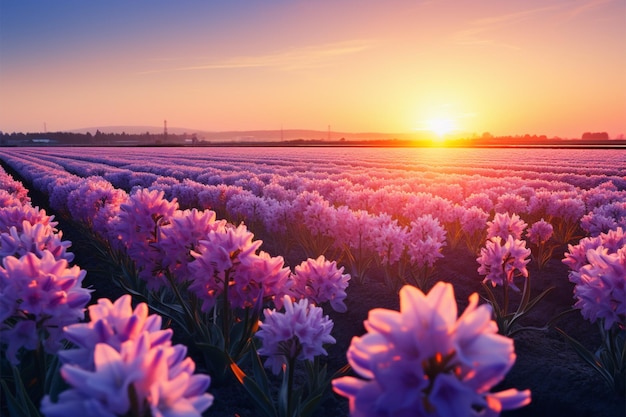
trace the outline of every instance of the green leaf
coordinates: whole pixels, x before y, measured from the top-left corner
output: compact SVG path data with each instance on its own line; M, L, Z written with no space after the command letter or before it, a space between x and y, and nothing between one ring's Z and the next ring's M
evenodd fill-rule
M7 403L6 405L9 412L9 417L29 417L28 413L22 408L22 403L20 403L10 391L4 379L3 378L0 382L1 393L2 391L5 399L6 399Z
M58 355L54 355L53 359L47 370L45 379L44 392L49 394L52 400L56 402L59 394L68 387L60 373L61 362L59 359Z
M268 378L265 370L262 363L255 346L252 344L250 353L252 365L252 372L255 380L260 384L260 388L271 398L271 385Z
M547 294L555 288L556 287L550 287L545 290L528 303L524 311L526 313L530 312Z
M500 317L502 314L501 309L497 301L493 292L489 286L483 282L481 284L487 294L487 300L492 306L496 317Z
M555 327L556 330L569 342L572 347L581 358L595 369L605 380L610 387L613 387L614 385L613 375L605 369L603 365L596 356L575 339L570 336L565 332L559 328Z
M323 392L314 396L309 396L306 400L302 405L300 409L299 417L308 417L313 415L319 404L319 403L323 396Z
M251 397L260 411L267 417L275 417L278 415L274 406L270 398L268 398L252 378L245 376L243 379L243 386Z
M10 391L4 379L0 380L2 391L5 391L5 397L7 400L7 406L11 417L36 417L40 416L38 408L33 402L26 391L19 370L14 365L12 368L12 373L15 386L15 397Z

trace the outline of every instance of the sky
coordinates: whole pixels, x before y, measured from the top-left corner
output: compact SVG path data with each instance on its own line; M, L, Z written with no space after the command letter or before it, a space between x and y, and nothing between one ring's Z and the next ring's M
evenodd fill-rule
M278 129L310 129L349 132L416 132L435 131L441 134L546 135L550 137L579 138L585 132L608 132L613 139L626 133L626 0L486 0L464 1L434 0L231 0L227 1L27 0L0 0L0 132L64 131L95 126L164 126L210 131Z

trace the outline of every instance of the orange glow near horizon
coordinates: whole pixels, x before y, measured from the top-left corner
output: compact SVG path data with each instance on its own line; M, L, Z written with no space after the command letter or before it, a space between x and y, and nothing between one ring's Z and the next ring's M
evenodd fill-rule
M463 5L449 0L419 3L412 0L394 0L393 4L372 1L251 3L244 7L235 3L206 2L183 8L170 3L151 7L114 0L105 4L46 4L35 10L18 2L3 2L0 18L0 132L54 131L93 127L120 126L160 126L165 118L170 126L203 131L283 129L312 129L325 131L329 124L334 132L376 132L474 136L489 132L494 135L544 134L550 137L578 138L585 132L607 131L613 139L626 134L626 39L623 35L624 2L614 0L538 1L511 1L481 0Z

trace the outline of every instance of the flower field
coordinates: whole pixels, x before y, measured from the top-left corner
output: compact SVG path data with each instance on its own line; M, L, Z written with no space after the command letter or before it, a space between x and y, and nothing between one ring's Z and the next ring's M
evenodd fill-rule
M626 234L626 159L620 150L301 148L2 148L0 158L6 172L0 171L0 296L3 414L51 416L82 412L87 415L392 416L398 415L467 416L617 416L626 414Z

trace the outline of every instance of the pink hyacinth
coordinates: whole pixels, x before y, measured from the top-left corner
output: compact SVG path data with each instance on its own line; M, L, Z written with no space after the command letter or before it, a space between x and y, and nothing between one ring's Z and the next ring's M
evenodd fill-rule
M256 334L262 341L262 347L257 351L261 356L268 356L265 362L265 366L270 368L274 374L279 374L284 364L291 360L312 360L319 355L326 355L328 351L322 346L326 343L333 343L337 341L330 335L334 324L327 316L323 316L323 312L321 308L309 303L308 299L302 299L294 303L289 296L284 296L283 302L285 311L281 313L276 310L264 309L264 318L260 325L260 329Z
M585 213L586 209L584 202L578 198L560 198L562 199L557 199L549 206L547 214L563 219L563 221L570 223L578 222Z
M191 210L176 210L170 219L170 223L161 228L161 235L159 241L154 244L163 255L161 263L161 267L171 273L179 283L183 283L189 280L190 276L188 265L194 259L189 252L197 250L200 241L206 238L209 232L224 229L226 222L225 220L217 221L215 212L208 210L199 211L195 208Z
M86 369L93 369L93 352L97 343L105 343L119 351L124 341L137 339L142 333L147 332L151 335L151 345L155 346L164 343L169 343L172 335L172 329L161 330L162 318L158 315L149 315L148 306L144 303L140 303L133 309L131 305L131 296L127 294L120 297L113 304L109 299L103 298L99 299L97 303L88 307L90 321L86 323L79 323L69 326L65 330L65 337L76 346L76 348L60 351L59 355L64 363L72 363Z
M589 263L581 267L579 271L570 273L570 281L575 282L574 295L577 300L573 307L580 309L583 317L593 323L599 319L603 319L604 328L608 330L616 323L623 329L626 324L626 245L614 253L609 253L609 249L602 247L588 250L586 255Z
M87 224L92 225L99 212L108 204L114 203L121 200L125 194L124 191L114 188L111 183L99 177L89 177L81 181L75 190L71 191L68 196L67 206L70 213L74 219L83 222Z
M434 217L430 214L426 214L419 217L410 223L409 233L408 237L409 241L416 240L424 240L429 237L436 241L441 242L445 245L446 233L445 229L441 225L438 219Z
M565 257L562 262L568 266L572 271L577 272L582 267L588 263L587 254L590 249L595 249L601 246L607 249L609 253L615 253L626 244L626 230L620 227L615 230L612 230L594 237L588 237L581 239L577 245L568 245L568 252L565 253ZM571 272L570 279L571 281Z
M420 267L433 267L436 260L443 257L441 252L446 243L446 232L437 219L428 214L419 217L411 223L407 238L407 252L413 265Z
M498 197L496 205L494 206L494 210L499 213L506 213L510 214L519 213L526 213L528 209L528 204L526 199L516 193L506 193Z
M284 265L284 259L280 256L273 257L261 250L258 255L252 254L248 256L240 258L241 263L238 267L230 282L228 299L231 307L246 308L260 305L263 301L273 300L278 308L282 308L282 297L286 294L290 294L293 282L290 278L290 269Z
M14 226L10 228L8 233L0 233L0 258L11 256L20 257L28 253L33 253L40 257L44 250L50 251L57 260L62 259L71 262L74 258L74 254L66 251L71 245L71 241L62 241L62 231L57 232L48 224L32 224L25 219L19 229Z
M578 245L569 245L569 249L562 262L570 268L569 281L575 284L574 295L577 300L574 306L581 309L582 316L594 323L598 319L604 319L604 325L606 329L610 328L614 323L618 323L622 326L626 325L626 304L624 300L626 296L626 233L624 229L619 228L595 237L588 237L580 240Z
M324 256L320 255L317 259L308 259L295 267L295 272L292 277L295 283L293 291L301 298L307 298L314 303L319 304L329 301L334 310L340 312L345 312L347 308L344 301L347 295L345 291L349 284L350 274L343 274L344 268L337 268L336 262L326 260Z
M373 239L374 249L380 258L382 264L387 265L391 265L397 263L401 258L405 250L408 238L408 233L405 227L398 225L396 220L395 220L381 224L378 229L374 231L375 235Z
M528 257L531 251L525 247L526 242L515 238L510 234L504 244L501 237L494 237L487 241L485 247L481 248L480 255L477 260L480 265L478 269L478 273L485 276L483 282L491 281L492 286L504 285L505 280L514 290L519 291L513 280L516 275L521 275L528 278L528 271L526 267L529 261Z
M20 203L23 204L30 204L30 198L28 195L28 191L21 182L17 181L10 175L0 168L0 201L6 198L3 194L5 193L9 195Z
M493 202L487 193L473 193L463 201L463 206L467 208L473 207L477 207L486 212L490 212L493 208Z
M529 242L535 245L539 245L547 242L552 236L553 232L553 228L551 224L542 219L534 223L533 223L527 233L527 238Z
M353 369L361 378L349 376L333 380L332 385L335 392L349 399L350 415L354 417L415 415L426 416L498 416L502 410L518 408L531 402L530 391L511 389L491 394L490 389L503 380L516 358L512 339L497 334L497 325L491 319L491 308L487 305L478 306L478 294L471 294L468 306L461 316L457 318L457 308L452 284L438 282L426 296L414 286L404 286L400 291L400 311L373 308L364 324L367 334L352 339L347 355L348 360Z
M55 403L48 395L42 400L41 410L46 417L74 415L127 415L132 412L136 415L198 417L212 405L213 396L206 392L210 384L210 376L195 373L195 364L191 358L186 357L187 349L184 345L172 345L170 339L172 334L171 330L160 330L161 318L155 315L147 316L148 306L141 302L133 312L130 305L130 296L123 296L114 303L104 299L98 300L98 305L90 308L91 322L66 327L67 337L80 346L76 354L62 356L65 361L59 372L69 387L59 395Z
M483 231L485 229L488 217L489 217L488 213L477 207L472 206L466 210L463 216L460 220L462 230L470 236Z
M192 279L189 288L202 302L202 311L209 311L215 304L218 297L228 290L227 296L232 307L244 308L253 306L259 301L259 297L267 297L265 285L270 285L276 292L280 294L279 283L285 283L285 275L289 273L283 269L283 259L257 255L256 251L262 244L261 240L253 241L254 235L242 224L236 228L232 227L209 232L205 240L199 242L197 251L192 251L191 255L195 258L189 265Z
M149 289L156 290L167 283L161 272L163 256L154 244L162 238L160 228L168 223L178 207L176 201L171 202L163 198L163 192L141 189L130 195L127 203L121 205L119 214L113 226L117 232L119 240L126 246L129 257L134 261L139 272L139 276L147 282Z
M37 334L46 335L42 341L47 352L54 353L61 347L62 331L63 326L75 323L84 318L84 310L91 297L90 290L81 287L86 272L75 266L69 268L66 260L62 259L57 260L51 252L44 250L39 257L31 252L19 258L8 256L3 259L3 265L0 270L0 340L7 345L7 357L14 364L20 363L16 353L23 347L29 350L36 348Z
M56 233L55 227L58 223L52 220L55 218L46 214L45 210L26 204L27 205L22 205L6 207L0 207L0 232L8 232L11 227L16 227L20 233L24 221L27 221L31 224L42 224L51 226Z
M0 207L19 206L23 203L15 196L16 195L11 194L4 190L5 189L0 188Z
M516 239L520 239L524 230L527 226L527 223L522 220L517 214L501 213L496 213L492 221L487 222L487 238L490 238L498 236L505 240L510 234Z

